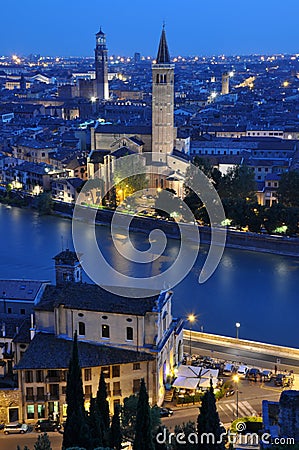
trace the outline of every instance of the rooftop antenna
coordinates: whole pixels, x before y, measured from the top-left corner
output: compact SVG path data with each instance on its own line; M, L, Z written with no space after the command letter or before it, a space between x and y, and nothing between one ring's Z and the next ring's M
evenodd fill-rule
M64 239L62 235L61 236L61 244L62 252L64 249Z

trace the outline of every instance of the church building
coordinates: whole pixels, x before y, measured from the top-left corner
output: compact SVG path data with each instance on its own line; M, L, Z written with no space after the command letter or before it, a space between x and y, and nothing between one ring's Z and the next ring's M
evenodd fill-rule
M18 371L22 398L22 410L19 416L26 421L33 422L40 418L56 417L66 418L66 390L67 370L71 354L72 342L75 331L78 335L78 346L86 408L89 409L90 395L96 395L100 374L104 372L106 380L109 405L112 414L116 404L122 404L125 397L138 393L141 378L145 379L151 404L161 405L164 399L165 384L183 358L183 321L172 316L172 306L173 292L166 290L159 293L149 292L147 297L126 297L111 293L99 286L82 282L80 261L75 253L68 249L59 253L55 258L56 284L46 286L39 302L35 307L35 325L31 343L14 369Z

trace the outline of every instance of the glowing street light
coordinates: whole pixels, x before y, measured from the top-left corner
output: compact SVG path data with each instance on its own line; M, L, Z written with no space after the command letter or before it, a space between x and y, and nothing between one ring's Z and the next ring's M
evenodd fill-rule
M96 102L96 97L92 96L91 98L91 102L94 103Z
M236 322L235 327L236 325L236 339L239 339L239 329L241 325L239 322Z
M233 376L233 380L235 384L236 392L236 416L238 419L239 413L239 392L238 385L239 381L239 377L237 374Z
M196 321L196 317L193 313L188 315L188 319L190 326L190 331L189 348L189 352L191 358L192 346L192 324Z

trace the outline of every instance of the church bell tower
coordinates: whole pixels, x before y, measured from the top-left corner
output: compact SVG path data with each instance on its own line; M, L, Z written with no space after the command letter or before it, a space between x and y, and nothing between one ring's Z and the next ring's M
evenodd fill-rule
M172 153L174 145L174 64L171 64L169 52L166 37L165 28L163 25L156 62L152 65L152 153L153 151L152 161L166 163L167 155Z
M101 29L96 35L95 61L96 78L95 83L96 81L96 95L99 100L109 100L108 70L108 52L106 44L106 36Z

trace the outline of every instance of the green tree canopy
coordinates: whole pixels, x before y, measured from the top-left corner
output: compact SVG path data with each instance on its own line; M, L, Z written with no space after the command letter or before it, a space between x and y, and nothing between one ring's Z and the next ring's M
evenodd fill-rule
M280 202L284 205L290 207L295 207L299 208L299 171L290 171L289 172L283 173L279 182L279 187L277 191L277 195Z
M52 450L50 441L48 436L45 432L44 434L39 435L37 440L35 444L34 445L34 450Z
M256 202L256 190L257 188L254 176L254 169L246 166L236 166L229 169L225 175L223 175L219 183L218 192L222 200L223 199L239 199Z

